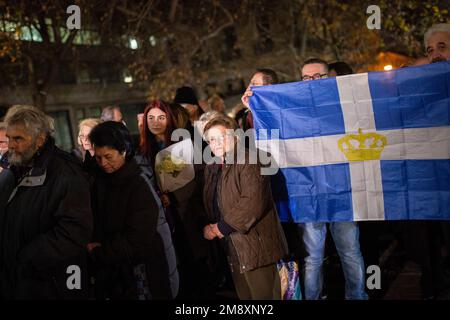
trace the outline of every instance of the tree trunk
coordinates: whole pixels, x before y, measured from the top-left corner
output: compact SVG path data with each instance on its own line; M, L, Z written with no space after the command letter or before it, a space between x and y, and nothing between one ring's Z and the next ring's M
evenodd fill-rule
M308 33L308 23L306 17L304 20L302 34L301 46L300 55L304 58L306 54L307 47Z

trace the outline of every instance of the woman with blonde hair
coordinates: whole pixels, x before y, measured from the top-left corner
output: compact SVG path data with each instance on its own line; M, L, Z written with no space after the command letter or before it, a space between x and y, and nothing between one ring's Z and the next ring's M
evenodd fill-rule
M88 137L91 131L94 127L102 122L102 119L92 118L86 118L88 119L81 120L79 124L79 130L77 139L78 145L82 155L82 160L86 162L86 157L92 158L94 155L94 149Z

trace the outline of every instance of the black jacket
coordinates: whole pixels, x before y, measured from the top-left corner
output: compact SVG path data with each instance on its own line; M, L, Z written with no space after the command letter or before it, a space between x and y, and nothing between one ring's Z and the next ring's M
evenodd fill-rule
M14 166L0 174L0 284L2 297L9 299L36 299L87 298L87 272L86 267L87 259L86 246L92 234L92 217L88 182L78 162L68 154L58 149L54 144L54 140L50 137L41 151L35 156L31 170L21 179L20 172L26 172ZM70 266L76 266L80 269L81 289L68 290L67 281L70 276Z
M136 265L144 264L152 299L169 299L175 296L178 286L178 277L175 256L169 230L159 203L151 189L150 182L144 178L142 172L133 158L124 164L119 170L109 175L99 171L96 175L92 193L94 218L94 242L98 242L103 245L94 249L92 253L95 269L97 299L138 299L138 294L134 269Z
M5 169L7 169L9 164L8 161L8 154L7 152L2 156L0 158L0 168Z

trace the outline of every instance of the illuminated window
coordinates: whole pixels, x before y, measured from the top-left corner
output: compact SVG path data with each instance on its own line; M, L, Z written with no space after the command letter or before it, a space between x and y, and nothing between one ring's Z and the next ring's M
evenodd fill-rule
M150 36L149 39L151 46L155 46L156 44L156 38L154 36Z
M127 69L123 69L122 72L122 81L126 83L132 83L134 79L133 78L129 70Z
M42 42L43 40L38 30L33 26L34 27L21 27L20 38L21 40L28 41Z
M34 26L28 27L29 26L24 26L20 27L17 23L10 21L2 20L0 24L0 31L4 32L13 33L14 33L14 37L16 40L31 41L42 42L42 38L39 32Z
M134 50L138 48L138 43L136 39L134 38L130 38L129 41L129 47Z
M98 32L90 30L79 30L76 35L73 42L74 44L83 45L100 45L101 43L100 36ZM65 34L66 32L66 39L69 34L69 30L68 32L66 28Z

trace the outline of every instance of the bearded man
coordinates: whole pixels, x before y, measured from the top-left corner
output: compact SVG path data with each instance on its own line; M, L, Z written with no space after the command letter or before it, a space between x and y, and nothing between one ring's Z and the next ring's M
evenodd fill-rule
M90 239L92 231L92 216L90 205L89 183L81 168L80 164L67 153L57 148L51 134L53 130L52 120L39 109L31 106L13 106L8 111L5 118L9 167L0 174L0 296L4 299L52 299L87 298L86 246Z

